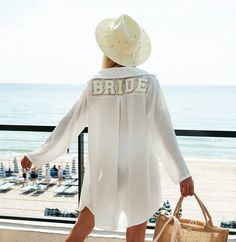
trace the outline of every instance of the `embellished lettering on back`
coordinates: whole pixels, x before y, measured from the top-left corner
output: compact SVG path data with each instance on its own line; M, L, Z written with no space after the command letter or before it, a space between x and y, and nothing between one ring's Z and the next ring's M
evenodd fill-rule
M148 85L148 78L143 77L139 76L136 76L132 77L118 78L108 79L104 79L96 78L92 80L92 95L96 96L101 95L125 95L135 93L147 93Z

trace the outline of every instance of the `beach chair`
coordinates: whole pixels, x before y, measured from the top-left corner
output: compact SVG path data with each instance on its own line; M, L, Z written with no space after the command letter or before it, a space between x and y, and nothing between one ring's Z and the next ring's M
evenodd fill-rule
M52 185L57 183L58 179L56 178L51 178L48 183L48 185ZM38 184L47 185L47 182L45 177L43 180L42 178L42 180L38 182Z
M72 181L70 185L74 186L78 186L78 179L74 180L73 183Z
M38 180L38 184L46 184L46 179L44 177L42 180Z
M5 178L6 181L10 183L10 182L15 183L15 182L17 178L16 176L9 176Z
M11 177L6 177L5 180L10 183L14 183L17 184L21 183L25 180L24 179L23 177L13 176L9 176Z
M5 183L1 185L0 186L0 191L6 191L12 189L12 187L15 185L12 183Z
M65 180L60 184L65 185L71 185L74 181L74 179L68 179L66 180Z
M54 190L54 192L58 194L66 192L64 191L69 187L67 186L63 186L65 185L61 186Z
M42 192L46 191L48 186L47 185L39 184L35 187L35 190L38 192Z
M74 174L76 175L72 175L71 178L74 179L78 179L78 174Z
M49 182L49 185L52 185L57 183L58 182L58 178L51 178Z
M35 191L39 192L43 192L47 189L47 185L37 184L35 185L29 185L22 188L20 190L24 192Z
M24 178L22 177L17 177L15 181L16 184L20 184L24 182Z
M36 187L35 189L36 185L29 185L22 187L20 190L24 192L27 192L32 191L36 189Z
M78 190L79 189L75 186L72 186L70 187L63 192L63 193L68 194L77 194Z

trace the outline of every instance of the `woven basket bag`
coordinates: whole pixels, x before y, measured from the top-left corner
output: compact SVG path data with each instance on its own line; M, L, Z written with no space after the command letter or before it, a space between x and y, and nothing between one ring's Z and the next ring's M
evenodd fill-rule
M166 215L162 213L157 217L153 239L154 242L227 242L229 230L227 229L218 227L213 225L212 219L208 211L205 206L195 193L193 193L201 209L205 219L205 223L201 221L179 218L179 211L181 207L184 196L180 197L175 209L173 215Z

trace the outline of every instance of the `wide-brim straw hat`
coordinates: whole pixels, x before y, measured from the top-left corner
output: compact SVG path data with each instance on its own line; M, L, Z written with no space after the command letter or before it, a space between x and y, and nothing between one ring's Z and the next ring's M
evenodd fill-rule
M107 18L98 23L96 27L95 34L97 43L99 47L105 55L115 62L121 65L126 66L136 66L141 64L145 62L150 55L151 51L151 42L147 34L133 18L128 15L124 14L117 18Z

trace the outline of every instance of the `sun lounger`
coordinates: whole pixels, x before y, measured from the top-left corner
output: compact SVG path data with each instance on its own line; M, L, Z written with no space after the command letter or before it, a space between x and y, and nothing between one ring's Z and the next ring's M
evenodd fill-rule
M72 179L68 179L66 180L65 180L60 184L65 185L70 185L76 180Z
M35 190L35 186L37 185L26 185L28 186L24 186L23 188L19 189L24 192L27 192Z
M9 176L11 177L7 177L4 179L8 182L15 183L21 183L25 180L24 179L23 177L13 176Z
M15 183L23 183L24 182L24 178L22 177L17 177L17 180L16 178Z
M55 184L58 182L58 178L51 178L49 182L50 185Z
M63 192L63 193L68 194L76 194L78 192L78 188L76 186L72 186L70 187Z
M65 185L61 186L54 190L55 193L64 193L64 191L69 187L67 186L63 186Z
M16 176L8 176L10 177L6 177L5 180L8 182L14 182L18 179L17 178Z
M76 175L72 175L71 178L74 179L78 179L78 174L74 174Z
M38 184L46 184L46 179L44 178L40 180L38 180Z
M51 178L48 183L50 185L56 184L58 180L58 178ZM37 183L39 184L47 184L46 178L42 179L42 180Z
M0 191L4 191L9 190L15 185L12 183L6 183L1 185L0 186Z
M65 180L61 182L61 185L67 186L70 185L71 181L69 180Z
M47 185L38 184L36 188L37 191L43 191L47 190Z
M47 180L44 178L43 177L40 181L38 178L38 184L41 183L45 182Z
M47 185L37 184L35 185L29 185L22 188L20 190L24 192L35 191L40 191L38 192L42 191L45 191L47 189Z
M78 186L78 180L76 180L74 181L69 185L75 186Z

